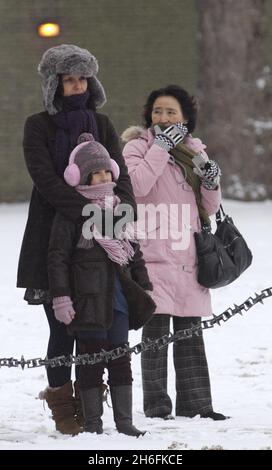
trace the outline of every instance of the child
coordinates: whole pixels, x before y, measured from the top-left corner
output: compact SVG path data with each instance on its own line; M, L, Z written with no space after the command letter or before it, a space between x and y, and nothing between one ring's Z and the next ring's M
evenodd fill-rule
M50 239L48 258L48 269L50 292L53 298L53 307L57 320L68 325L69 331L77 335L79 354L94 354L102 349L110 350L128 343L128 329L138 329L150 318L155 309L155 304L145 290L152 290L143 258L138 244L131 243L126 239L122 240L101 236L96 226L91 227L93 236L84 238L82 228L84 220L76 224L58 213L55 217ZM118 431L131 436L138 436L144 434L132 425L132 375L129 355L105 363L101 362L93 365L81 365L79 371L79 386L84 418L84 431L101 434L103 430L101 417L103 413L102 396L104 367L108 368L108 381L110 388L115 423ZM69 164L64 173L64 180L103 212L110 202L113 210L118 206L120 199L114 194L114 190L119 174L119 167L100 143L96 142L91 134L82 134L79 138L79 143L70 155Z

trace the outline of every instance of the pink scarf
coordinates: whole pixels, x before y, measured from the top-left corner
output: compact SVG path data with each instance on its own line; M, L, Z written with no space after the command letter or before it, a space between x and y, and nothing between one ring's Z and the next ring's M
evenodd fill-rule
M119 197L115 195L113 190L116 185L114 182L109 182L91 186L79 185L74 188L79 192L79 193L102 209L112 209L113 212L120 202ZM95 226L93 226L93 236L95 239L106 252L108 256L112 261L124 266L134 257L134 250L130 242L126 237L121 240L104 237L100 234ZM92 239L88 240L82 234L76 247L87 249L93 246Z

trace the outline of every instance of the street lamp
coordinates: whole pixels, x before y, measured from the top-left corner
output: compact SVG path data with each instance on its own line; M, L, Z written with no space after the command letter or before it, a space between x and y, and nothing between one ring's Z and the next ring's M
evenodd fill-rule
M41 23L38 27L38 35L41 37L55 37L59 36L60 32L60 26L58 23L54 22L43 22L45 23Z

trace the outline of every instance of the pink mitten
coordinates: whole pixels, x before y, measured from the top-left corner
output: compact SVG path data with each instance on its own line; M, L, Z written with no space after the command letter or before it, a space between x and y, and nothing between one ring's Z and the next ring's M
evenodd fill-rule
M64 296L62 297L57 297L53 298L53 307L56 319L60 322L61 322L67 325L71 323L75 316L75 312L73 308L73 304L70 297L68 296Z

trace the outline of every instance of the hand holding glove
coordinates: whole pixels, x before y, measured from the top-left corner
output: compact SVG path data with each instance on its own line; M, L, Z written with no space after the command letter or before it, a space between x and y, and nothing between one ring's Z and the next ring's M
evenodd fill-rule
M158 145L167 151L169 151L176 147L178 143L183 141L185 137L188 133L188 129L185 125L181 123L177 123L170 126L163 130L157 125L154 126L155 136L154 144Z
M198 154L191 160L194 164L195 168L193 169L194 173L198 175L202 181L204 187L211 190L216 189L219 184L221 175L221 171L218 165L215 161L211 160L206 161L202 155Z
M55 317L58 321L67 325L71 323L75 316L75 312L73 308L73 304L70 297L68 296L64 296L62 297L57 297L53 298L53 307L55 315Z

